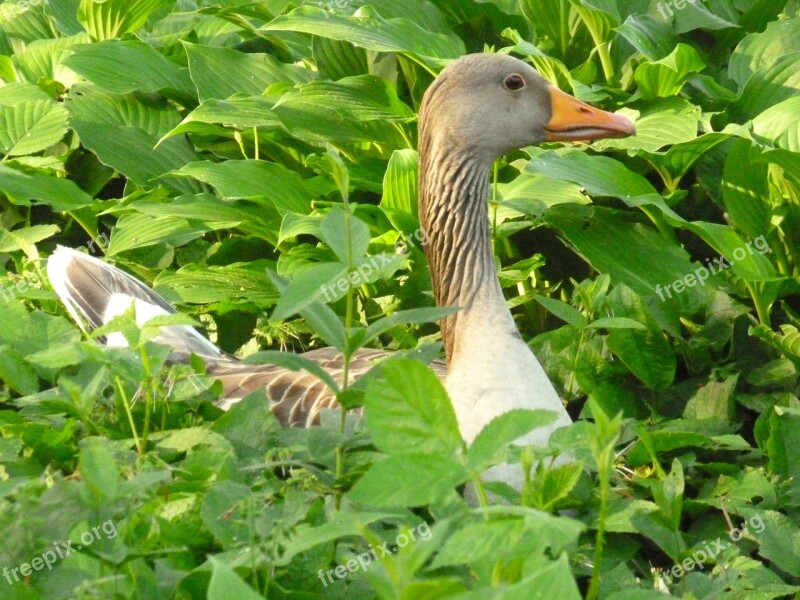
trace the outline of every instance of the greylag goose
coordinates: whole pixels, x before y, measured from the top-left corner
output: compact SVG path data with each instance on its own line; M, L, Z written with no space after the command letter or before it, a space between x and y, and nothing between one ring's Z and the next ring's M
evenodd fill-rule
M565 408L536 358L521 337L501 291L493 258L487 214L488 173L493 160L510 151L545 141L589 140L634 135L634 126L627 118L592 107L555 88L524 62L506 55L472 54L450 63L425 92L419 115L419 214L426 241L424 248L432 276L433 290L437 305L463 308L440 323L447 365L436 360L431 367L446 383L464 439L469 443L490 420L514 408L548 409L558 414L551 426L533 431L519 442L545 445L554 429L572 423ZM264 388L271 410L285 426L308 426L317 423L322 408L337 406L332 393L314 376L272 365L246 365L227 355L189 326L166 326L156 341L173 346L176 360L195 352L206 362L209 374L223 381L224 394L220 404L224 409L251 392ZM154 316L173 313L175 309L138 280L96 258L62 247L49 258L47 269L51 284L73 318L85 329L95 329L135 304L137 319L141 324ZM341 381L341 357L333 349L319 349L304 353ZM385 351L364 349L355 356L351 371L354 378L365 372L374 360L385 357ZM111 333L104 342L111 345L125 345L123 336Z

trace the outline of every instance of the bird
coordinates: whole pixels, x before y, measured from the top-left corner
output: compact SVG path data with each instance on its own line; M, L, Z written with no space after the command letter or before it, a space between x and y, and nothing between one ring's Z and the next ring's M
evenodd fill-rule
M487 206L490 167L496 159L512 151L545 142L594 140L635 135L635 126L627 117L588 105L548 82L529 63L505 54L481 53L464 55L448 64L426 90L419 110L418 125L419 178L419 219L424 235L423 248L430 269L434 299L438 306L461 308L440 321L445 360L436 360L429 366L443 382L450 396L462 436L468 445L491 420L513 409L543 409L555 412L555 421L520 438L517 443L546 446L552 432L573 422L543 368L521 336L500 287L492 251ZM285 427L317 425L322 409L338 407L334 393L315 376L274 365L246 364L223 352L189 325L164 326L155 341L173 347L173 360L184 360L194 353L206 363L208 374L222 381L223 393L218 405L226 410L251 392L263 389L271 411ZM70 315L87 331L101 326L135 305L136 320L141 324L156 316L175 313L176 309L137 279L100 259L59 246L47 261L48 279ZM343 357L333 348L318 348L301 355L319 364L341 383L343 372ZM378 349L363 349L354 355L349 371L354 380L391 352ZM519 475L500 468L492 478L519 485ZM122 334L110 333L104 340L108 346L126 346Z

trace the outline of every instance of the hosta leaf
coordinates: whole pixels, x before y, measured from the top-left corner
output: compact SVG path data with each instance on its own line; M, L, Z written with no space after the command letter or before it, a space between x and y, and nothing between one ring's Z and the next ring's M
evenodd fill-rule
M624 283L643 298L662 328L677 332L679 315L693 312L708 300L709 293L706 287L687 287L682 294L663 295L663 302L657 290L693 272L698 265L691 262L687 253L678 246L665 244L663 238L653 230L635 222L622 213L599 207L577 209L566 206L551 208L544 216L545 222L556 228L595 269L602 273L609 273L615 281ZM636 256L637 260L631 261L630 256Z
M419 225L418 218L417 199L418 153L413 149L394 150L387 166L383 182L383 196L380 203L381 209L396 229L408 234L416 230Z
M229 130L240 130L258 127L267 129L282 128L282 123L272 111L273 102L265 98L257 96L234 96L226 100L208 99L186 116L180 124L166 134L159 143L168 137L188 133L198 133L208 135L223 135L234 136L234 131Z
M361 9L356 16L348 17L328 14L324 11L315 7L303 6L295 9L288 14L276 18L261 28L264 32L281 31L296 31L348 42L356 46L379 52L405 52L432 59L455 58L465 53L464 43L453 32L448 35L427 31L415 23L403 18L394 18L386 19L366 7Z
M676 46L672 33L672 29L667 22L654 16L648 15L631 15L615 30L649 60L656 61L668 55Z
M207 229L203 228L197 222L191 223L184 219L171 216L152 217L144 214L134 214L121 217L117 222L112 233L111 243L106 253L110 256L136 248L141 248L160 243L168 243L174 246L180 246L203 235Z
M624 109L619 112L635 121L637 131L636 135L628 138L600 140L591 145L598 149L616 148L634 151L640 149L651 152L655 152L668 145L672 145L694 140L697 136L698 126L702 112L700 108L679 97L657 99L644 104L639 110L638 115L628 109Z
M657 61L643 63L638 66L634 74L634 78L638 86L638 91L643 99L650 99L658 97L667 97L677 95L685 83L693 74L698 73L705 68L705 64L693 47L682 43L677 45L671 54Z
M714 11L700 1L692 3L687 1L682 9L672 8L670 3L664 2L663 5L657 5L664 9L661 13L663 18L672 21L674 32L680 34L700 29L717 30L736 27L737 15ZM720 8L724 5L718 2L714 8Z
M770 196L767 178L768 164L756 162L762 151L743 138L733 144L727 156L721 182L724 203L733 224L752 239L770 232Z
M10 156L17 156L35 153L43 150L62 139L67 131L68 113L62 105L49 100L35 100L8 106L0 105L0 153Z
M205 46L183 42L188 57L190 73L201 102L211 98L225 99L236 94L248 94L259 97L271 84L278 82L297 83L308 81L312 78L310 71L291 65L284 64L272 55L239 52L231 48Z
M187 69L180 67L149 45L138 41L107 40L102 42L76 47L71 55L63 61L66 65L103 89L113 93L124 94L136 91L151 92L170 89L181 92L188 98L194 98L195 90Z
M207 162L192 162L171 174L178 177L190 177L213 186L223 198L230 200L247 199L269 202L282 211L288 211L303 214L310 212L310 201L313 196L312 192L308 190L300 176L280 164L253 160L231 160L221 163Z
M506 448L516 440L534 429L552 424L557 416L554 411L542 410L514 409L496 417L485 426L470 445L467 457L467 467L479 474L491 466L504 462Z
M359 48L344 41L330 39L325 37L315 36L312 41L312 47L314 59L321 74L328 79L335 81L345 77L358 75L369 71L367 56L366 52L363 48Z
M744 120L755 118L764 111L792 97L797 97L800 92L800 51L795 51L782 57L769 67L758 68L751 76L746 83L739 99L729 107L730 112Z
M20 250L24 251L29 257L36 257L35 244L56 234L60 229L54 225L35 225L32 226L10 231L0 225L0 252L14 252Z
M738 85L740 93L752 75L758 70L769 69L787 55L797 51L800 46L800 16L792 19L775 21L768 24L763 32L750 34L742 40L730 56L728 68L728 74Z
M221 266L203 266L194 264L183 267L176 272L162 271L154 282L155 291L172 302L207 303L241 300L251 302L263 307L274 305L279 295L266 276L266 268L274 268L274 263L262 260L251 263Z
M31 201L36 201L48 205L57 211L67 211L92 205L92 198L80 189L76 183L68 179L54 177L41 172L24 173L0 163L0 190L10 198L14 203L26 205Z
M147 102L132 95L121 95L109 94L90 84L72 87L66 105L72 117L72 125L79 135L83 145L95 153L100 161L133 180L137 185L146 186L153 180L196 160L197 156L193 148L183 138L172 138L155 147L160 138L179 123L180 117L176 109L165 102ZM195 193L203 191L202 187L191 181L168 179L168 184L182 192Z
M90 42L89 36L83 33L66 38L48 39L39 39L27 45L25 49L15 54L14 59L18 70L26 81L35 83L41 79L49 79L57 81L66 87L70 87L80 78L64 64L65 59L69 56L73 47Z
M134 32L144 25L152 14L162 8L170 8L176 0L81 0L78 10L78 20L93 39L98 40L106 40L115 38L129 32Z
M752 134L755 139L761 142L796 153L800 152L800 122L796 117L800 112L800 96L795 96L769 108L755 118L752 123Z
M800 366L800 333L796 327L786 324L781 324L781 334L777 333L765 325L760 324L751 327L749 333L765 342L774 348L784 356Z
M679 181L702 155L730 137L727 133L708 133L689 141L676 144L664 152L648 152L642 149L637 153L650 162L658 171L670 189L675 189Z

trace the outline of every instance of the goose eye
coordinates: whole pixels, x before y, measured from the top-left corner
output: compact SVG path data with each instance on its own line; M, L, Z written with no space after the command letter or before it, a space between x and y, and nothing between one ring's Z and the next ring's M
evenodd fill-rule
M522 90L525 86L525 82L522 76L517 74L512 74L505 78L504 82L504 87L509 90L514 91Z

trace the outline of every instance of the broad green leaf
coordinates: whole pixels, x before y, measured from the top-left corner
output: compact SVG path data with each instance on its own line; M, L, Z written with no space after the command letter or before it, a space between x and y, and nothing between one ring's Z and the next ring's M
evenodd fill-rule
M483 428L470 446L467 457L467 467L478 475L490 467L504 462L506 448L516 440L534 429L552 424L555 420L557 415L554 411L542 410L514 409L496 417Z
M757 538L759 545L758 554L779 566L781 570L795 577L800 576L800 531L796 519L791 518L782 513L775 510L762 510L754 511L750 508L748 521L751 525L750 534ZM753 533L757 524L756 517L763 526L761 532ZM798 418L796 416L793 428L796 437ZM796 455L794 444L790 450L795 457Z
M452 493L456 487L468 479L469 475L463 466L454 459L446 455L426 453L422 454L409 452L402 454L393 455L374 463L367 472L346 495L349 501L377 507L408 507L423 506L440 501Z
M301 311L312 303L323 301L324 289L333 287L341 281L347 281L347 269L344 264L336 262L314 265L304 270L292 280L282 294L275 309L269 319L274 321L283 320Z
M644 150L650 152L655 152L667 146L691 141L696 138L702 112L700 108L679 97L655 99L638 107L638 113L627 108L620 110L619 113L628 117L635 122L637 134L628 138L599 140L593 143L592 147L599 149L623 149L631 151Z
M736 27L737 16L732 7L732 3L727 3L731 10L724 13L713 10L700 1L692 3L687 0L683 8L678 9L677 3L673 9L671 3L664 2L663 6L664 10L662 15L665 19L672 20L674 33L679 34L690 32L697 29L718 30ZM722 3L717 3L714 8L721 8L726 6Z
M313 197L312 193L305 185L300 176L280 164L256 160L231 160L223 162L191 162L170 174L177 177L193 178L214 187L225 200L247 199L270 204L280 211L288 211L303 214L310 212L310 201Z
M598 272L610 274L614 281L624 283L642 297L663 328L677 332L679 315L692 313L709 300L709 290L701 286L687 287L681 294L666 294L663 287L694 272L697 266L683 249L676 245L665 244L664 239L652 229L636 222L630 215L599 207L577 209L565 206L552 208L544 217L545 222L557 229L570 243ZM631 256L636 256L637 260L630 260Z
M634 76L640 96L645 100L659 97L670 97L678 94L685 83L692 75L701 72L706 66L695 49L687 44L679 43L671 54L657 61L641 63L636 69Z
M647 328L640 321L625 317L604 317L591 322L587 326L588 328L601 329L607 329L612 330L616 329L639 330L646 330Z
M136 91L145 92L154 92L164 90L174 90L182 94L187 98L194 98L195 88L189 76L188 70L171 61L151 46L142 42L132 41L106 40L102 42L75 47L72 54L63 61L66 65L93 83L112 93L124 94Z
M78 75L65 65L65 61L75 46L88 43L90 40L88 35L82 33L67 38L47 39L38 39L28 44L25 48L14 55L14 61L18 71L27 82L35 83L43 79L56 81L70 89L79 79Z
M800 93L800 50L780 57L772 66L758 68L750 77L744 87L739 99L728 108L733 115L743 120L756 118L761 113L785 100L792 98L797 98Z
M563 58L566 54L572 37L570 23L570 4L568 0L521 0L519 4L522 13L533 27L537 35L537 42L540 46L544 43L556 50L556 55Z
M738 140L731 146L726 159L721 183L724 203L733 225L752 239L768 233L771 229L770 218L770 197L767 177L768 165L757 162L756 158L762 153L759 149L752 146L749 140Z
M396 229L407 234L412 232L419 227L418 214L418 155L416 151L411 149L401 149L393 152L388 164L383 181L383 196L380 203L381 209Z
M166 103L146 102L132 95L116 95L107 93L92 85L73 86L66 104L72 118L72 125L78 134L83 145L95 153L100 161L131 179L140 186L146 186L156 179L197 159L197 154L184 138L173 138L155 147L159 139L178 124L180 117L176 109ZM170 178L164 181L181 192L196 193L204 190L194 182Z
M666 152L648 152L644 150L639 150L638 155L644 157L659 173L669 189L676 189L681 179L701 156L730 137L727 133L706 133L692 140L673 145Z
M259 127L269 129L283 129L281 122L272 111L273 102L260 96L243 96L232 96L226 100L208 99L186 116L180 124L166 134L159 143L171 136L188 133L197 133L205 135L222 135L233 136L234 132L229 129L241 130Z
M274 268L274 264L267 261L259 261L251 263L244 263L221 266L206 266L194 264L188 265L175 272L163 270L154 281L154 290L172 302L206 303L242 300L252 302L261 307L272 306L277 301L278 295L266 276L265 268L269 267Z
M728 75L737 83L740 93L744 88L746 83L756 71L768 69L777 63L784 57L796 51L800 46L800 16L791 19L774 21L768 24L765 30L759 33L750 34L741 41L730 56L728 67Z
M366 50L353 46L347 42L314 35L312 42L312 49L315 62L321 74L329 80L336 81L345 77L358 75L369 71L367 55Z
M78 20L93 39L98 40L106 40L116 38L128 32L134 32L144 25L152 14L161 9L171 7L175 0L81 0L78 10Z
M260 600L263 596L258 593L243 580L233 569L211 555L209 559L212 567L211 577L209 583L207 596L208 600L227 600L232 597L242 600Z
M112 232L111 243L106 253L111 256L137 248L141 248L161 243L168 243L174 246L181 246L203 235L209 228L202 227L198 222L191 222L183 218L171 216L162 216L156 217L144 214L132 214L121 217L117 222Z
M672 34L672 29L665 20L649 15L629 15L623 24L614 29L650 61L656 61L670 54L676 46L675 40Z
M67 132L68 113L62 105L49 100L35 100L8 106L0 105L0 153L10 156L17 156L31 154L42 151L61 140Z
M527 215L541 216L549 207L564 203L585 204L590 203L590 199L583 192L583 188L575 183L535 173L524 172L507 184L499 184L498 188L500 204L508 207Z
M68 211L92 205L92 198L84 192L72 181L68 179L53 177L40 172L24 173L0 163L0 190L9 197L14 204L28 205L32 200L49 206L55 211Z
M625 318L643 324L644 328L611 328L606 339L608 347L628 368L638 378L650 389L663 390L668 388L673 381L677 365L675 354L661 328L648 309L646 303L650 298L641 298L625 285L617 285L609 296L609 301L614 309L614 313L617 318Z
M421 363L411 359L394 359L382 363L382 379L369 382L364 402L367 425L375 443L381 450L390 454L431 453L451 458L461 451L463 444L451 403L443 386L434 373Z
M767 109L755 118L752 123L752 135L758 141L796 153L800 152L800 121L795 118L800 110L800 96L795 96Z
M296 31L348 42L356 46L379 52L397 52L414 54L421 57L433 59L453 59L465 53L463 42L453 33L448 35L427 31L418 25L404 18L395 18L385 19L368 7L362 8L357 16L348 17L328 14L316 7L304 6L295 9L288 14L280 16L260 28L263 32L284 31Z
M347 215L345 211L338 207L334 207L321 223L320 232L323 241L334 251L340 262L351 268L355 267L355 263L365 256L370 240L370 233L369 228L363 221L351 214Z
M35 370L26 361L20 353L12 348L5 345L0 345L0 379L13 390L21 395L26 395L38 392L39 388L39 381ZM10 290L2 289L2 296L4 300L9 294Z
M272 83L283 82L292 84L308 81L312 77L309 71L295 66L284 64L270 54L243 53L230 48L206 46L183 42L188 58L190 74L201 102L210 99L226 99L236 94L246 94L254 96L261 96Z
M687 403L683 413L684 417L692 419L715 418L722 420L728 420L734 418L734 401L733 394L740 374L737 373L721 381L711 380L697 390Z
M29 227L13 230L8 230L0 225L0 252L6 253L21 250L25 252L30 258L37 258L35 244L56 234L60 229L54 225L35 225Z
M113 500L117 494L119 477L114 457L104 444L97 442L87 442L82 445L79 464L81 476L94 497L98 500Z

